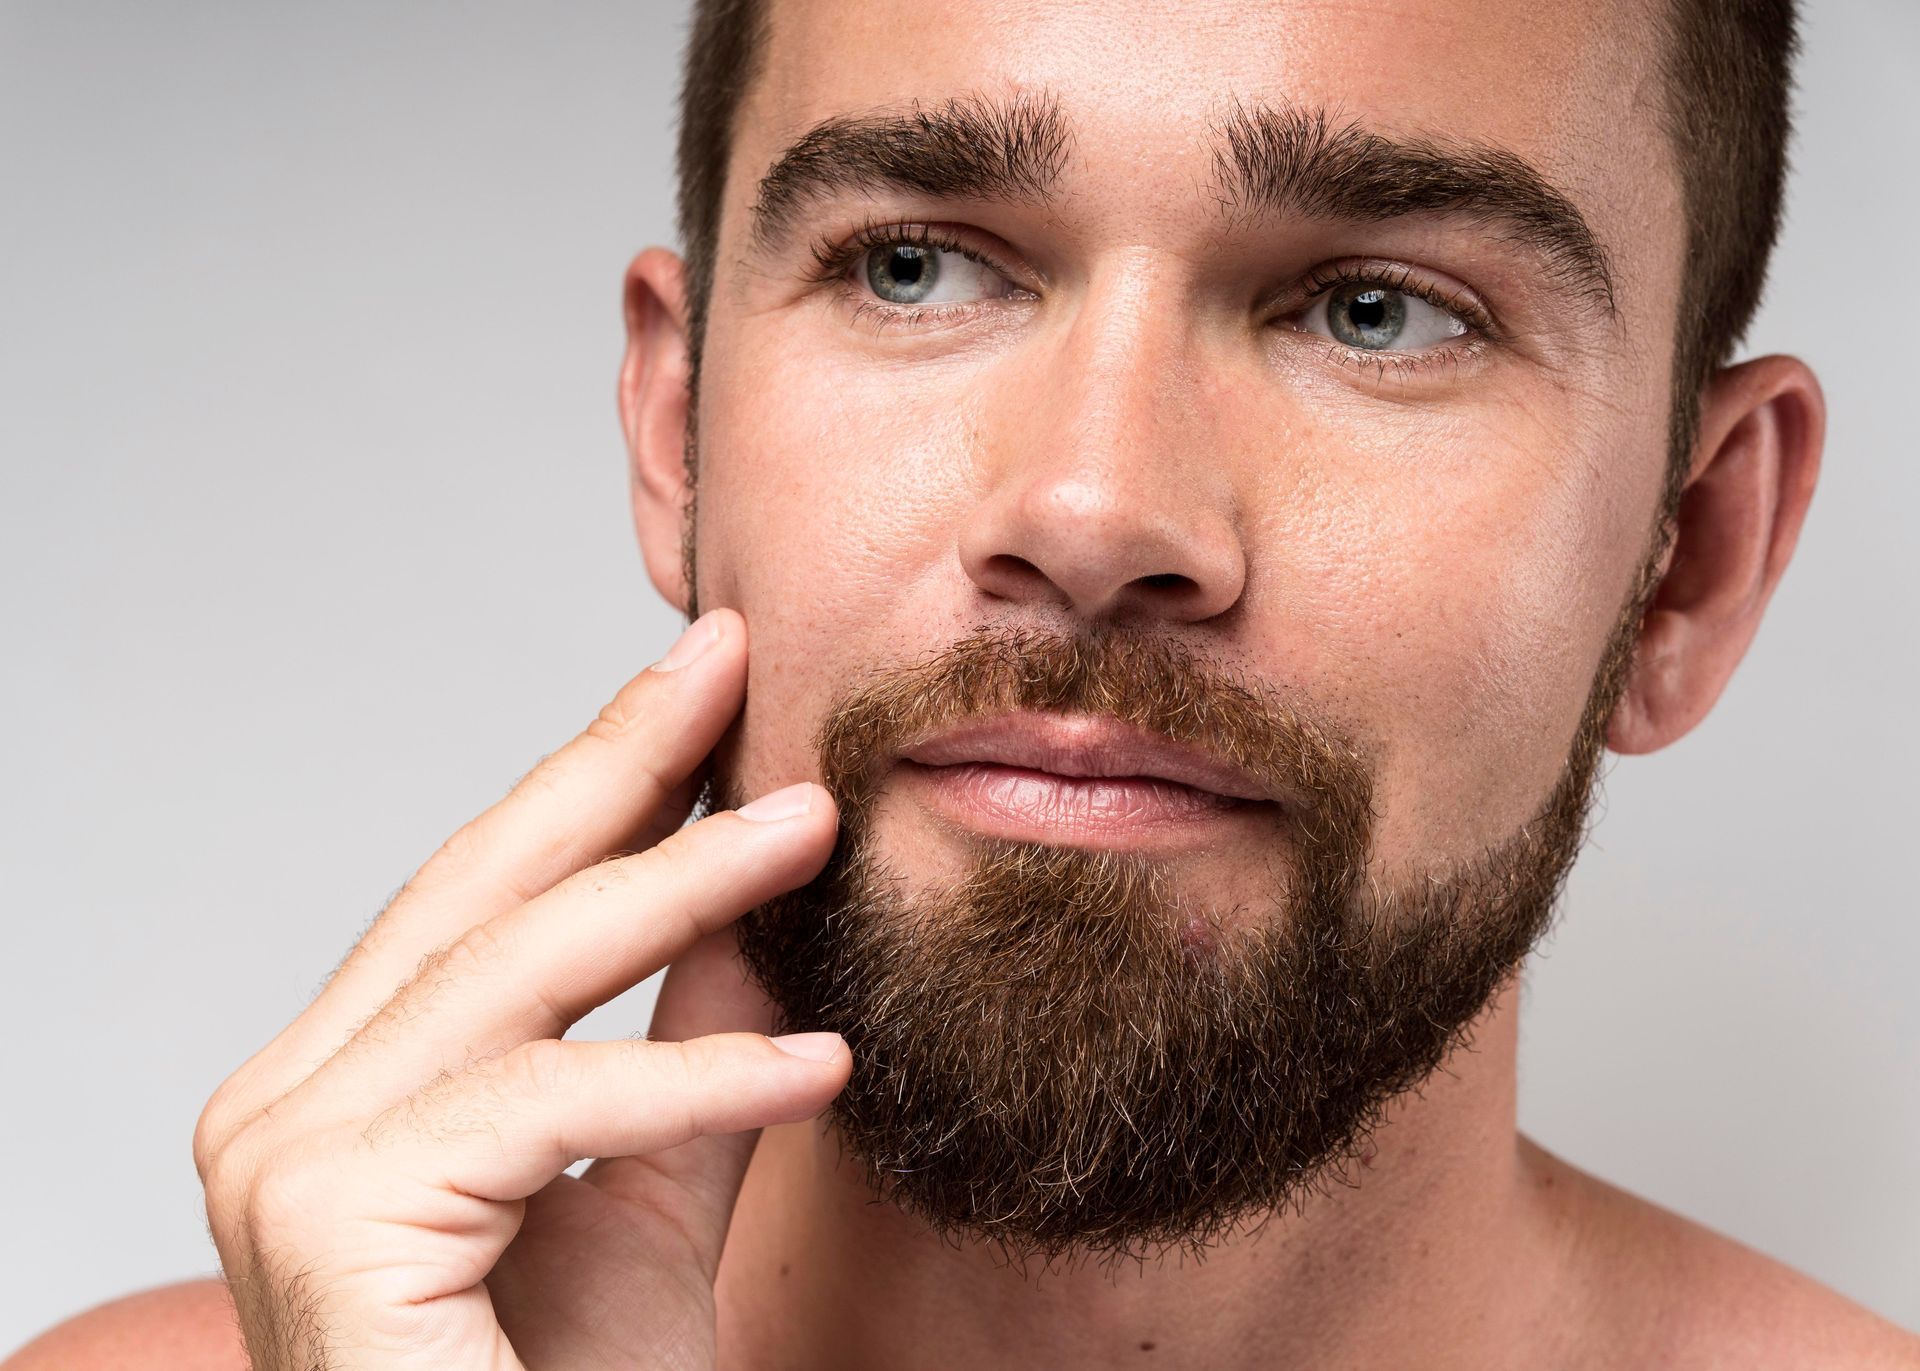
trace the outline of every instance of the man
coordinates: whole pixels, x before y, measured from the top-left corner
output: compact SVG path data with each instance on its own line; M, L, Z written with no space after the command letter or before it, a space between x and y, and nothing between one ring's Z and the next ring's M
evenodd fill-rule
M1515 982L1581 842L1599 753L1656 750L1701 720L1750 643L1812 497L1825 419L1817 381L1791 357L1727 363L1755 304L1778 212L1792 20L1785 4L1712 0L1534 3L916 5L897 0L704 4L689 50L681 167L686 260L652 249L632 264L621 397L640 540L654 585L696 620L668 656L424 866L303 1015L220 1087L194 1141L227 1281L149 1293L56 1329L14 1364L299 1367L1920 1366L1920 1341L1775 1263L1584 1176L1515 1133ZM573 1021L671 961L648 1043L564 1043Z

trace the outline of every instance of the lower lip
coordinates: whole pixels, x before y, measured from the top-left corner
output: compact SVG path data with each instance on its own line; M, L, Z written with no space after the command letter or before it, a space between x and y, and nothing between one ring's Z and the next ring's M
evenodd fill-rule
M1227 796L1152 777L1073 777L1003 765L979 763L929 766L902 760L898 769L941 812L964 828L988 836L1065 845L1127 846L1137 842L1204 833L1226 821L1273 808L1268 803Z

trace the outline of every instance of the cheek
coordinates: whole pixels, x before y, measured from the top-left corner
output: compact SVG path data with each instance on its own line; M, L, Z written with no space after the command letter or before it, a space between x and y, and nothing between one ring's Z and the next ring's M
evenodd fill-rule
M743 760L738 775L748 794L802 776L818 779L812 728L868 664L899 661L955 636L965 625L953 621L961 573L950 528L974 481L971 455L975 402L963 387L866 363L834 365L800 349L735 346L703 380L698 529L700 603L739 609L749 626L749 700L735 744Z
M1510 836L1542 803L1564 763L1601 651L1640 554L1651 496L1619 471L1619 455L1659 451L1659 433L1631 433L1541 395L1450 417L1410 407L1360 405L1347 391L1282 408L1249 385L1215 393L1208 439L1235 483L1250 577L1223 651L1261 678L1292 686L1378 747L1378 859L1383 872L1429 866ZM821 350L765 346L742 330L728 349L714 349L703 385L699 531L701 603L740 609L750 630L749 699L735 742L739 784L750 794L818 772L812 729L867 664L904 661L963 632L973 591L957 559L957 528L981 493L976 458L991 393L975 367L823 360Z
M1383 875L1467 856L1510 835L1538 809L1558 777L1640 548L1634 504L1609 500L1591 454L1622 438L1510 413L1439 426L1431 416L1381 423L1374 442L1355 447L1353 425L1326 426L1320 452L1345 451L1307 486L1294 485L1252 535L1266 551L1252 595L1265 605L1250 655L1289 674L1378 746L1376 854Z

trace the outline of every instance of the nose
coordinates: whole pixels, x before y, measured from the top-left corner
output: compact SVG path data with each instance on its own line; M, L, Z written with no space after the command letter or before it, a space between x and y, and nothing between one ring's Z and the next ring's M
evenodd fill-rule
M1089 619L1199 622L1223 613L1240 601L1248 570L1231 481L1214 454L1197 377L1204 376L1184 313L1142 291L1115 289L1104 302L1094 293L1056 337L1030 339L1006 359L1009 374L982 408L976 462L981 492L959 531L959 555L967 574L987 596L1027 604L1056 604Z

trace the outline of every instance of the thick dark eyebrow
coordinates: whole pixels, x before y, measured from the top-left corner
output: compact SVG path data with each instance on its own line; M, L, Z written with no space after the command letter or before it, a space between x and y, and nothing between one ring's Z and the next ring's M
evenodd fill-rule
M1291 211L1319 217L1369 221L1422 213L1463 214L1535 253L1551 276L1576 290L1610 317L1617 314L1608 255L1574 204L1514 152L1491 145L1391 137L1367 130L1356 121L1334 124L1325 111L1236 101L1227 117L1212 122L1215 197L1228 224ZM782 151L759 182L750 213L750 237L766 251L782 242L808 203L844 190L903 190L946 200L1046 204L1063 175L1074 135L1056 97L1044 91L998 99L973 94L906 111L833 116L812 126Z
M1496 228L1504 238L1536 253L1551 276L1582 294L1611 318L1617 315L1612 274L1603 246L1572 202L1515 153L1492 145L1392 138L1364 129L1356 120L1334 125L1324 111L1258 104L1250 108L1236 102L1232 113L1215 124L1214 173L1222 207L1229 220L1251 220L1287 210L1320 217L1370 221L1421 213L1458 213Z
M899 189L945 199L1044 204L1065 166L1071 133L1054 97L1022 94L1003 99L964 95L925 109L916 102L907 112L833 117L816 124L780 153L760 183L750 213L752 239L764 249L783 240L804 204L843 189Z

